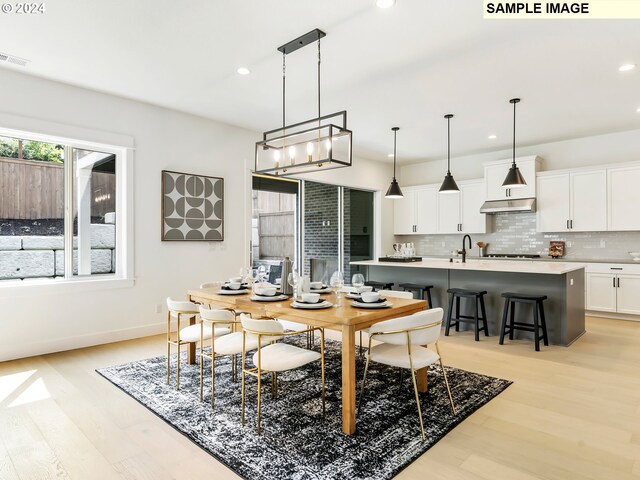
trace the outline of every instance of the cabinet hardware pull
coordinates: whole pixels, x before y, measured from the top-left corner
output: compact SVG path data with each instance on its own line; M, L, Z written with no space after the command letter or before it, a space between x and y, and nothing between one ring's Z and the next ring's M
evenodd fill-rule
M616 288L616 278L614 277L612 278L613 282L613 287Z
M610 267L610 270L623 270L623 268L621 267Z
M569 220L567 220L566 223L566 228L569 229L570 228L569 225Z
M619 289L620 285L620 279L618 276L617 281L617 286Z
M570 220L570 228L573 229L573 220Z

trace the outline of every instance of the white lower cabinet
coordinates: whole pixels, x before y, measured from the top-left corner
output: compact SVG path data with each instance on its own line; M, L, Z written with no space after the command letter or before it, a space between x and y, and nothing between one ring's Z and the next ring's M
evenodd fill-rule
M586 309L592 311L607 312L634 315L640 315L640 265L620 264L589 264L586 271Z

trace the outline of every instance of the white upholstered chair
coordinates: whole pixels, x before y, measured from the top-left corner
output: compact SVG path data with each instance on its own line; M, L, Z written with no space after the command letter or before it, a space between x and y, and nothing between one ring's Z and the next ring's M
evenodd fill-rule
M245 374L251 375L257 378L257 431L260 435L261 427L261 390L262 376L271 373L272 385L272 395L277 398L277 373L298 368L312 362L320 360L321 364L321 385L323 418L325 413L325 382L324 353L324 329L317 327L299 331L285 332L282 324L274 319L253 319L245 315L241 315L243 341L242 358L242 423L244 427L245 415ZM320 353L285 343L274 343L260 348L253 354L252 361L255 367L247 368L245 360L250 336L255 336L257 342L262 344L262 340L266 338L275 341L287 336L305 333L311 330L319 330L321 339L320 346Z
M362 383L358 407L360 411L363 399L367 374L370 362L375 362L394 367L409 369L411 373L423 441L426 437L425 434L417 385L415 371L429 366L437 362L440 363L452 410L455 416L456 411L437 342L440 336L443 313L443 308L434 308L411 315L381 322L373 325L369 330L370 337L364 374ZM435 344L435 352L423 345ZM374 339L383 343L371 346Z
M413 295L412 292L401 291L391 290L381 290L377 292L383 297L388 298L394 298L413 299ZM359 355L362 356L364 347L363 342L363 333L368 335L369 330L368 328L359 331L360 340L359 343L360 344L359 351Z
M169 297L166 300L168 310L167 325L167 376L166 381L168 385L170 381L170 363L171 345L177 346L177 362L176 387L179 391L180 385L180 351L182 346L211 338L211 326L204 328L196 323L183 327L181 322L185 321L189 322L196 317L199 312L198 305L194 303L187 301L176 300ZM175 338L172 338L172 319L177 320L177 328Z

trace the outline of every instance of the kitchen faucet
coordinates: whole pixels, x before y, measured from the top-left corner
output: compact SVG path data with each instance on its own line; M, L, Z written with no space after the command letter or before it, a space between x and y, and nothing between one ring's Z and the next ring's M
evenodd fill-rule
M466 234L463 238L462 245L462 249L460 252L462 255L462 263L466 263L466 258L465 241L468 237L469 241L469 248L471 251L472 247L472 243L470 235Z

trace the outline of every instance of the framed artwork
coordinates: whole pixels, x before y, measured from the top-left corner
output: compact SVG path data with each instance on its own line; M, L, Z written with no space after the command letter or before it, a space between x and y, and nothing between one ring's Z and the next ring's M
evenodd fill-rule
M224 241L224 178L205 176L162 170L162 241Z

